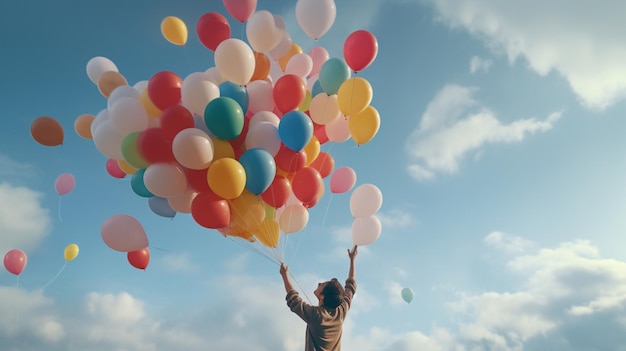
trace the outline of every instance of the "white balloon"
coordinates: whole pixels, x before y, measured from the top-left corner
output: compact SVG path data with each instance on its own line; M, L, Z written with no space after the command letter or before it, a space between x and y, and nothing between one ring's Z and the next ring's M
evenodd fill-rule
M224 80L220 73L217 69L216 67L209 67L205 72L208 76L209 80L211 81L218 86L224 81Z
M123 97L118 99L109 111L109 115L112 122L120 134L125 135L135 132L139 132L145 130L148 126L148 115L143 106L138 100L130 97Z
M353 191L350 198L350 208L352 216L356 218L372 216L376 214L382 205L383 198L382 193L379 188L372 184L362 184Z
M351 232L353 244L359 246L369 245L375 241L379 238L382 231L382 226L380 220L374 215L371 216L355 218L352 225Z
M278 222L280 228L283 232L287 234L297 232L303 229L307 225L309 218L309 213L307 209L301 204L294 204L290 205L287 205L280 215Z
M248 83L254 72L256 63L253 51L244 41L234 38L230 38L221 42L216 49L214 55L215 64L217 69L223 78L235 84L244 85Z
M288 53L292 45L292 39L288 31L284 31L283 36L281 40L278 45L276 45L273 49L269 50L268 54L273 60L277 60L284 56L284 55Z
M119 72L118 67L110 59L101 56L97 56L89 60L86 66L86 71L89 78L93 83L97 85L101 75L105 72L110 71Z
M270 82L263 80L256 80L249 83L246 88L248 93L249 100L248 107L248 113L255 113L259 111L272 111L275 105L273 97L273 86Z
M253 13L249 18L246 27L246 36L251 47L258 52L266 52L272 49L278 45L282 39L285 28L284 23L281 18L264 9Z
M213 143L211 139L206 133L199 129L195 128L187 128L180 131L174 138L172 142L172 149L175 159L185 168L197 170L208 168L213 159L214 154Z
M92 134L94 143L98 151L109 158L116 160L123 160L122 147L121 148L122 141L125 136L119 133L117 129L109 119L99 125L96 129L94 134Z
M279 136L277 127L269 122L260 122L262 123L257 123L253 126L249 128L245 140L246 149L260 148L265 150L274 157L279 151L281 144L281 140Z
M309 106L309 110L310 116L313 121L318 124L325 125L329 124L341 117L341 112L339 109L337 95L335 94L331 95L321 92L316 95L311 101Z
M134 99L139 100L140 96L140 92L130 86L126 85L122 85L115 88L111 93L108 98L107 103L107 107L110 109L116 101L123 97L133 98Z
M181 87L181 100L183 105L193 113L199 115L203 115L206 107L210 101L220 96L219 87L211 80L211 76L205 72L195 72L192 73L184 79Z
M188 187L186 176L183 170L177 165L169 163L155 163L148 166L145 170L143 177L144 183L147 189L154 195L167 198L182 194Z
M289 60L286 66L285 71L286 74L294 74L299 76L302 78L306 78L312 70L313 66L313 62L311 58L308 54L299 53L292 56Z
M348 117L340 117L325 125L325 129L327 137L328 137L329 141L336 142L343 142L351 138L351 136L349 128Z
M331 27L335 20L336 14L336 8L334 0L298 0L296 6L296 18L299 25L308 36L314 39L318 39L326 33Z
M280 118L274 113L270 111L259 111L254 114L251 118L249 122L249 128L252 128L255 124L264 122L268 122L272 124L277 128L280 122Z

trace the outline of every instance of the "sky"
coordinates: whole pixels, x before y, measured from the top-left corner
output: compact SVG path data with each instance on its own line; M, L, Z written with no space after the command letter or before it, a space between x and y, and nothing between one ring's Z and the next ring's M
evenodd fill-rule
M280 15L291 38L305 53L319 45L333 58L343 59L343 43L354 30L366 30L375 36L378 48L374 62L355 75L369 81L373 92L371 104L380 114L380 128L371 140L358 146L353 140L323 143L320 148L334 157L335 167L351 167L357 175L355 187L369 183L378 187L384 200L375 215L383 225L379 238L360 248L356 260L357 292L343 330L344 350L413 351L626 350L626 185L626 154L624 148L626 82L625 3L608 0L602 2L458 0L397 0L337 1L333 24L317 41L306 34L296 14L296 1L259 0L255 10ZM131 189L130 175L118 180L105 170L106 158L90 139L79 136L73 126L78 116L108 110L107 99L87 75L87 63L96 56L110 58L131 87L166 69L182 77L216 68L213 52L199 41L195 25L203 14L216 11L228 19L232 37L248 42L245 25L230 15L221 1L111 1L97 5L76 1L53 2L26 0L0 3L0 90L3 126L0 130L0 254L19 248L27 254L27 264L19 275L0 269L0 349L9 351L44 350L140 351L183 350L303 350L305 324L287 308L278 261L251 244L198 225L189 213L176 213L171 219L158 215ZM304 300L316 304L313 292L318 282L335 277L344 281L348 271L347 249L353 245L350 194L329 192L330 175L324 179L325 193L309 211L309 221L301 231L289 234L279 252ZM136 218L149 238L150 262L145 270L132 267L124 253L109 248L101 236L103 223L118 213ZM48 148L36 142L30 132L31 123L40 116L54 117L64 128L64 144ZM184 47L167 41L160 29L161 20L173 15L185 22L189 35ZM54 187L57 176L70 172L77 180L72 191L61 196ZM73 242L81 249L77 257L67 262L63 249ZM401 296L402 288L410 288L415 296L408 304Z

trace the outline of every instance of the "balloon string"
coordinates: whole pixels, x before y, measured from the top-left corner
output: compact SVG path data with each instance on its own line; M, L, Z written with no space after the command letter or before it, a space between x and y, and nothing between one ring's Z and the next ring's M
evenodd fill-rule
M324 230L325 231L327 230L326 226L326 222L330 206L334 194L331 191L328 201L323 218L322 223L322 227Z
M289 270L289 274L293 281L295 282L299 289L305 297L309 304L313 304L311 302L311 300L308 295L307 295L305 290L304 290L299 282L291 272Z
M67 262L66 260L62 267L57 273L54 277L54 278L41 288L41 290L43 290L58 278L61 273L62 273L65 268L67 264Z
M58 215L60 222L62 222L61 213L61 199L63 198L59 197L58 211Z

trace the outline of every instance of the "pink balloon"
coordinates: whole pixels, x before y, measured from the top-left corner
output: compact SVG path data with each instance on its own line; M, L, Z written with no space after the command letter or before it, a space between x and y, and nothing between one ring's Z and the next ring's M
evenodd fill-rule
M115 178L123 178L127 175L126 174L120 167L118 161L113 159L108 159L106 163L106 169L108 174Z
M101 235L103 240L107 246L114 250L122 252L129 252L139 250L148 246L148 239L143 227L136 219L131 216L123 214L119 214L109 217L103 224L101 230Z
M344 57L348 66L355 72L361 71L367 67L373 62L377 55L378 49L378 45L376 37L371 33L365 30L357 30L349 35L344 42Z
M313 62L313 66L311 71L308 76L311 77L319 73L320 69L324 62L326 62L329 58L329 53L324 47L320 46L316 46L309 50L308 54L311 58Z
M17 249L12 249L5 254L4 259L4 265L7 270L8 271L13 274L18 275L22 272L25 267L27 263L27 256L25 252L21 250Z
M344 193L352 189L356 182L356 172L352 168L348 167L341 167L335 171L330 181L330 189L332 193Z
M248 19L255 10L257 5L257 0L223 0L223 3L230 15L232 15L234 18L243 23Z
M55 181L55 189L58 194L62 196L70 192L71 192L75 185L75 179L73 175L69 173L63 173L58 176Z

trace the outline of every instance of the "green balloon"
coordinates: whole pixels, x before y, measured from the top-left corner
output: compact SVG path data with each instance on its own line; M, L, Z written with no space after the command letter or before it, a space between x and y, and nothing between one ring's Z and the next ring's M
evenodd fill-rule
M402 299L407 303L410 303L412 300L414 296L413 295L413 291L409 288L403 288L401 292Z
M138 139L141 132L134 132L127 135L122 141L121 150L123 156L127 163L137 169L141 169L146 168L149 164L143 157L140 153L138 147Z
M210 132L220 139L228 140L232 140L238 137L242 132L244 124L244 114L241 106L237 101L229 97L224 97L223 96L211 100L207 105L204 112L204 121Z

